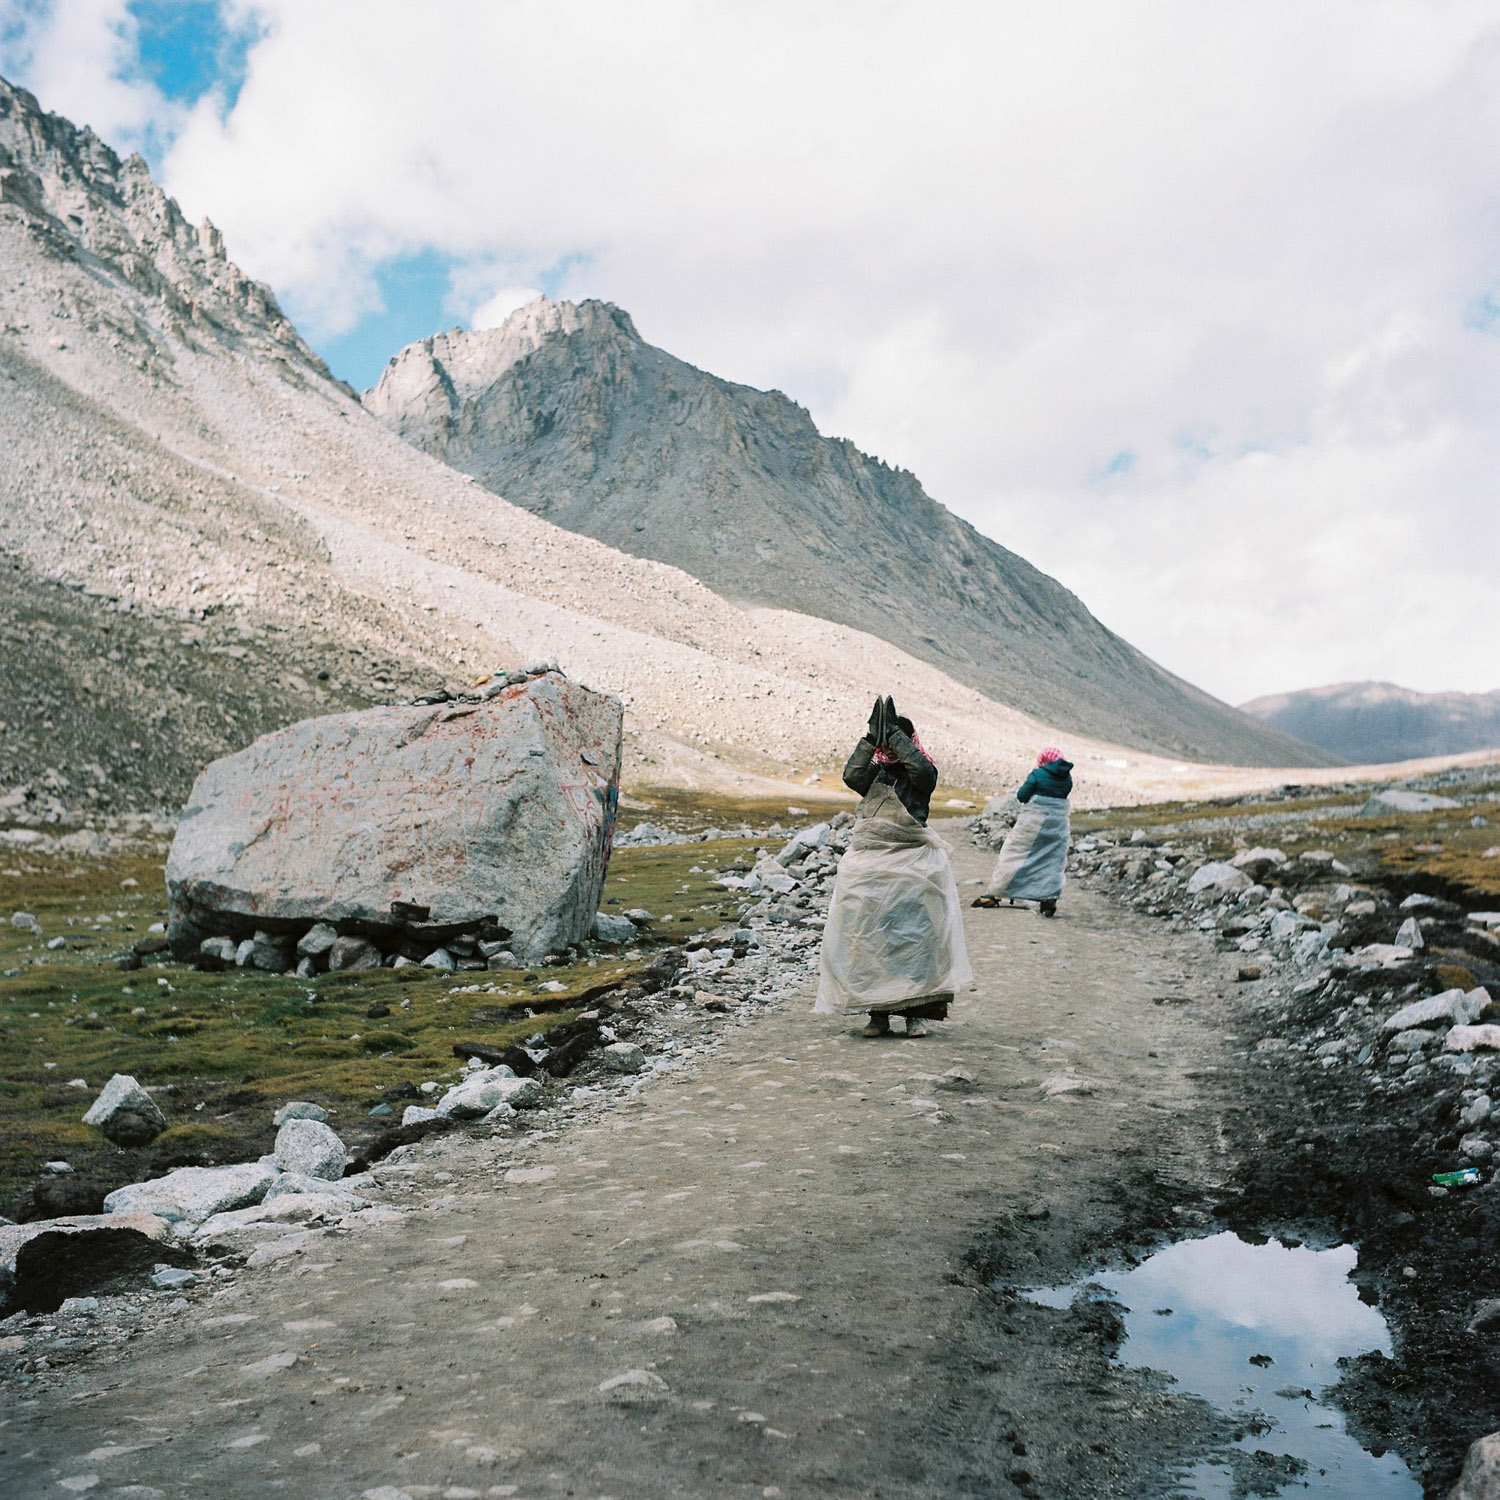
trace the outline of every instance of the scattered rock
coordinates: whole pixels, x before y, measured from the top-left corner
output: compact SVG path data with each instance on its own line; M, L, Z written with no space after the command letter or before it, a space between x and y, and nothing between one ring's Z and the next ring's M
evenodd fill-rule
M598 912L594 917L591 928L591 936L597 941L614 944L636 941L637 933L636 924L627 916Z
M1403 921L1396 934L1395 941L1397 945L1408 947L1415 952L1423 949L1425 944L1419 919L1413 915Z
M1449 1030L1445 1039L1445 1047L1452 1052L1500 1051L1500 1024L1491 1023L1478 1025L1455 1025Z
M336 1181L342 1177L348 1158L344 1143L330 1127L320 1121L305 1117L288 1118L279 1129L274 1150L275 1164L284 1172L299 1173L317 1179Z
M277 1174L274 1167L258 1162L228 1166L180 1168L156 1180L127 1185L105 1196L106 1215L152 1213L174 1224L198 1225L212 1214L260 1202Z
M336 928L325 922L318 922L308 929L296 943L296 953L301 958L316 960L327 955L339 938Z
M1224 893L1248 888L1253 882L1246 873L1230 864L1219 862L1209 862L1199 867L1189 879L1186 889L1189 896L1205 892Z
M1463 991L1454 989L1429 998L1412 1002L1398 1010L1382 1024L1381 1030L1386 1033L1400 1032L1409 1028L1436 1025L1467 1025L1476 1020L1484 1008L1477 998L1466 995Z
M646 1062L645 1054L642 1048L636 1044L625 1042L617 1042L606 1046L602 1050L601 1057L605 1067L611 1071L628 1074L638 1073L644 1069Z
M181 1290L197 1284L200 1278L192 1271L185 1268L168 1267L155 1272L151 1278L151 1286L157 1290Z
M462 1119L480 1119L502 1104L517 1108L528 1107L540 1101L541 1089L535 1078L517 1078L508 1067L501 1065L472 1075L448 1091L435 1107L435 1116Z
M105 1136L117 1145L135 1147L147 1144L166 1128L166 1120L159 1108L136 1079L128 1075L115 1074L83 1117L83 1123L99 1128Z
M365 939L353 936L342 936L337 938L327 951L328 968L332 971L349 971L379 968L382 964L382 956L379 949L372 943Z
M278 1128L290 1120L299 1119L326 1122L328 1118L327 1110L315 1103L304 1101L291 1101L278 1108L273 1117L273 1122Z

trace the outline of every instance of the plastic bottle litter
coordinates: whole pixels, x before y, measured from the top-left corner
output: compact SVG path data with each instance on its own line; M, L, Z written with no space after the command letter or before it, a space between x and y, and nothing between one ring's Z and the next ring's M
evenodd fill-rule
M1435 1184L1447 1188L1465 1188L1479 1185L1481 1180L1479 1168L1470 1166L1456 1171L1433 1173L1432 1180Z

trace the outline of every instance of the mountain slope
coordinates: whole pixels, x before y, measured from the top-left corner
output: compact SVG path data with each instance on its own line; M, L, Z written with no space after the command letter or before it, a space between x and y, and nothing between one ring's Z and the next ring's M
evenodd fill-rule
M1482 694L1422 693L1380 681L1339 684L1259 698L1242 706L1244 713L1348 760L1363 763L1392 762L1500 747L1500 691Z
M144 170L0 80L0 657L0 821L71 822L174 807L202 762L290 719L548 660L627 704L626 784L683 784L779 795L820 775L832 785L877 691L889 691L919 722L949 784L996 789L1019 780L1039 745L1063 739L1056 725L1024 715L874 636L793 611L731 602L676 568L630 556L506 503L390 432L321 366L262 289L231 264L210 225L194 231ZM1096 739L1067 737L1084 804L1181 794L1219 781Z
M411 345L394 358L364 404L396 432L514 503L627 552L677 565L726 597L816 614L873 633L990 696L1060 726L1177 757L1251 764L1328 764L1328 757L1269 730L1166 672L1100 624L1071 592L929 499L914 476L819 434L808 413L784 396L719 380L642 341L626 312L602 302L554 303L541 299L519 310L499 329L440 334Z

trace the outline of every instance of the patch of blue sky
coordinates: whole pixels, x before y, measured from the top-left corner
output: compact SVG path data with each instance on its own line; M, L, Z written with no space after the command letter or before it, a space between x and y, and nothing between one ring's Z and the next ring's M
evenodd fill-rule
M130 0L126 8L134 24L139 71L168 99L191 107L212 90L218 94L222 112L232 111L246 77L249 51L265 32L253 16L229 17L221 0Z
M1466 328L1492 336L1500 336L1500 294L1486 293L1472 300L1464 309L1463 323Z
M528 270L507 259L490 264L453 256L430 246L421 250L381 261L373 270L378 304L352 328L340 334L309 340L334 373L359 391L373 386L392 357L410 343L455 326L468 326L469 317L498 287L515 284L538 287L548 298L567 294L569 279L591 260L587 253L566 254L542 270ZM296 319L296 308L288 307L289 314Z
M456 259L430 247L384 261L373 270L380 305L346 332L312 341L317 352L327 361L332 372L360 391L373 386L392 357L408 344L454 325L450 294Z
M1091 477L1091 483L1099 484L1124 477L1132 471L1136 463L1136 455L1131 451L1122 449L1118 451L1101 466L1097 468Z

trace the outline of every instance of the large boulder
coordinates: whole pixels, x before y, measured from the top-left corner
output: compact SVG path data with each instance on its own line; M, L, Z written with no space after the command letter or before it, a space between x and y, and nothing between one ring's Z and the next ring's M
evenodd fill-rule
M171 1225L163 1218L146 1213L122 1213L46 1220L23 1225L0 1225L0 1318L23 1308L35 1314L55 1311L67 1297L140 1285L162 1261L180 1263L186 1258L174 1246Z
M167 867L173 951L191 957L205 935L261 931L303 935L317 922L363 936L393 952L418 931L430 938L487 926L525 960L534 960L586 938L602 891L617 802L622 720L621 703L547 672L479 701L378 708L302 721L210 764L200 775L183 812Z
M259 1203L277 1176L275 1167L259 1162L217 1167L184 1167L156 1179L124 1186L108 1194L104 1202L107 1214L153 1214L173 1224L197 1225L214 1214Z
M1388 1034L1402 1031L1411 1027L1469 1025L1476 1021L1487 1007L1489 998L1483 988L1467 993L1455 987L1436 996L1410 1002L1382 1023L1381 1031Z
M1221 862L1209 862L1194 871L1187 884L1187 894L1196 895L1206 891L1216 894L1230 893L1248 888L1253 882L1249 876L1232 865Z
M1500 1432L1494 1432L1479 1438L1470 1445L1457 1485L1449 1493L1448 1500L1500 1500Z
M94 1103L83 1117L83 1123L99 1128L106 1137L117 1145L135 1147L147 1144L166 1128L166 1121L159 1108L133 1076L116 1074L107 1083Z

